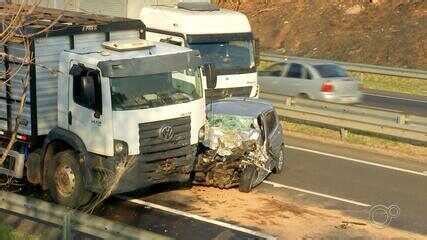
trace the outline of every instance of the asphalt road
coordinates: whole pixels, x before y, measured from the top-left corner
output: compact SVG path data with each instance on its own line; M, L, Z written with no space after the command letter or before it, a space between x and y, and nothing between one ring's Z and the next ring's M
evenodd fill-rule
M427 176L422 174L427 168L427 164L403 162L400 160L350 149L323 144L316 144L310 145L310 140L298 141L292 140L287 142L292 148L287 147L288 155L288 167L284 175L270 175L269 181L312 192L304 195L314 197L313 202L322 205L322 201L329 201L328 208L341 209L343 204L354 207L352 214L358 217L368 219L372 208L376 206L385 207L388 211L393 204L399 208L392 207L390 211L401 210L397 214L390 212L390 225L396 228L427 235L427 226L426 222L427 210L426 204L427 200ZM387 219L377 215L375 219L379 222ZM319 197L316 193L326 195ZM294 191L287 187L286 191ZM337 201L334 197L342 199ZM344 152L345 158L341 157ZM301 194L300 190L295 193Z
M386 92L370 91L364 91L363 99L362 103L358 105L391 110L402 112L415 115L423 116L427 116L427 97L421 97L404 94Z
M204 218L190 214L174 209L163 206L150 203L143 201L134 202L115 198L111 198L95 211L96 215L113 221L117 221L142 229L146 230L179 240L194 239L206 240L211 239L221 239L234 240L269 239L271 236L248 229L242 228L236 225Z
M384 223L393 227L427 236L427 226L425 218L427 211L426 203L427 199L427 163L410 161L377 153L363 151L348 147L340 146L308 140L288 137L286 141L287 145L287 166L285 172L280 175L270 175L266 182L257 187L258 191L265 192L277 196L292 197L301 202L316 205L321 208L340 210L352 216L368 221L373 217L379 223ZM207 221L201 221L185 215L151 207L147 205L118 200L113 198L106 203L103 208L98 209L98 215L113 220L117 220L138 227L179 239L215 239L226 234L229 239L263 239L244 232ZM150 201L157 202L155 195ZM177 203L170 203L179 209ZM136 197L145 198L136 193ZM232 223L237 227L240 223ZM262 225L257 228L262 230Z

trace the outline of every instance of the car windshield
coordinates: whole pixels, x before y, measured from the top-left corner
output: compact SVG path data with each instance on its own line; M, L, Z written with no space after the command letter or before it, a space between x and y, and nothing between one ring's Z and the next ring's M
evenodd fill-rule
M185 70L146 75L123 77L110 79L112 103L112 107L114 111L119 111L141 109L145 109L188 102L199 99L203 97L202 93L203 91L200 69L198 68Z
M225 42L207 43L203 43L189 44L190 48L197 50L201 53L203 64L211 63L215 64L216 70L225 70L246 69L250 69L255 66L253 48L252 41L247 40L245 41L233 41Z
M322 78L327 78L342 77L346 77L348 76L345 70L342 68L336 65L330 64L325 64L323 65L314 65L314 67L318 72Z

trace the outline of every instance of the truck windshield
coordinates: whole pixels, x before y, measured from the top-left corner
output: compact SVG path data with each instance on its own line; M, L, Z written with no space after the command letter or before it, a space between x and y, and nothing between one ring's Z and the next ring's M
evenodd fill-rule
M203 64L210 63L215 64L216 69L220 71L223 70L250 69L254 67L255 65L253 47L252 41L246 40L248 41L232 41L226 42L204 43L199 43L189 44L189 47L195 50L198 50L201 54Z
M112 107L114 111L119 111L141 109L145 109L188 102L199 99L203 97L202 93L203 91L200 69L198 68L185 70L147 75L113 78L110 79L112 102Z

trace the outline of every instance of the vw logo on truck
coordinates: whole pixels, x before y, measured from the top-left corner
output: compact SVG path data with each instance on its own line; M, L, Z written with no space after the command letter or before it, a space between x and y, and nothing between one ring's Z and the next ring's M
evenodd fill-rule
M163 126L162 128L161 126L159 133L159 137L163 139L168 141L172 140L172 139L174 136L174 132L172 127L170 126Z

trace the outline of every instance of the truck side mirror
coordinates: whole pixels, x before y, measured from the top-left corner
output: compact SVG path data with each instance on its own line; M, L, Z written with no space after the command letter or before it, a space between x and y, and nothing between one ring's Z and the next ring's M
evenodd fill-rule
M217 85L217 74L215 69L215 65L211 63L207 64L205 64L203 70L204 68L204 74L206 77L207 85L207 89L215 89Z
M258 66L259 66L260 62L260 40L257 38L256 37L253 41L254 49L255 65Z
M85 67L83 64L74 64L71 68L69 74L75 77L77 76L81 76L84 72L86 68Z
M100 118L100 117L102 114L102 96L101 83L99 71L95 70L96 71L90 71L87 76L91 76L93 80L93 110L95 111L94 116L96 118Z

